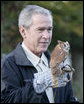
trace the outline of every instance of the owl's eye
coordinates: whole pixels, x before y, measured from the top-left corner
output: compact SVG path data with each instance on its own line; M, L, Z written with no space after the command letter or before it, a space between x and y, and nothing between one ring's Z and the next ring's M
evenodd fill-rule
M66 44L64 44L64 47L66 47Z

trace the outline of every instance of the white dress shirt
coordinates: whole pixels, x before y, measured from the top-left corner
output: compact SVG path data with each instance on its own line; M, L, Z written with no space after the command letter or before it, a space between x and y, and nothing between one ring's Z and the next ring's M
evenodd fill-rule
M25 52L25 53L27 57L37 70L38 72L41 71L46 70L46 68L49 68L48 63L48 61L44 53L43 52L41 57L42 58L40 58L34 54L26 47L24 43L22 43L22 47ZM53 95L53 91L51 87L50 87L46 89L46 93L48 98L50 102L50 103L54 103ZM45 67L44 69L44 65L41 64L43 64L42 61L44 62L45 66ZM40 66L40 67L39 68L39 66Z

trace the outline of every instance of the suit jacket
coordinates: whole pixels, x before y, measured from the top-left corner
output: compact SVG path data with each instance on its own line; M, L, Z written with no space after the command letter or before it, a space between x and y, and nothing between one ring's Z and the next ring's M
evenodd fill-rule
M33 84L34 73L38 72L37 71L30 61L28 60L24 51L21 46L21 43L19 43L14 51L8 54L6 58L2 67L2 81L4 82L5 86L6 87L2 90L1 95L1 102L4 103L49 103L49 101L45 92L46 91L42 92L44 93L38 94L34 91ZM57 88L53 88L54 94L54 99L55 103L64 103L77 102L73 94L73 92L71 82L68 82L66 86L64 87ZM50 60L50 55L48 51L46 51L45 54L48 59L49 62Z

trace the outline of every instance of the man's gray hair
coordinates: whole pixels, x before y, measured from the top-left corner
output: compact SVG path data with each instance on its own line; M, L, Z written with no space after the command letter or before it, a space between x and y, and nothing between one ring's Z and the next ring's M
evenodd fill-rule
M32 16L35 14L42 14L47 16L51 16L52 19L52 15L50 10L49 12L49 10L39 6L35 5L26 5L26 6L21 12L18 19L18 24L19 28L21 26L27 27L27 28L31 25L32 21Z

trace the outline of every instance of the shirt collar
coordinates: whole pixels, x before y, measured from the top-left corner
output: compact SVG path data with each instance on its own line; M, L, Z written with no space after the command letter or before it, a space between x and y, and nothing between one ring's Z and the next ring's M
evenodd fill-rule
M34 54L27 48L23 42L22 43L22 47L24 50L27 57L32 63L35 67L38 63L40 59L39 57Z
M27 57L32 63L35 67L36 67L38 63L42 60L47 67L48 65L48 61L45 55L44 54L43 52L41 57L42 58L40 58L34 54L27 48L23 42L22 41L22 46L25 52Z

